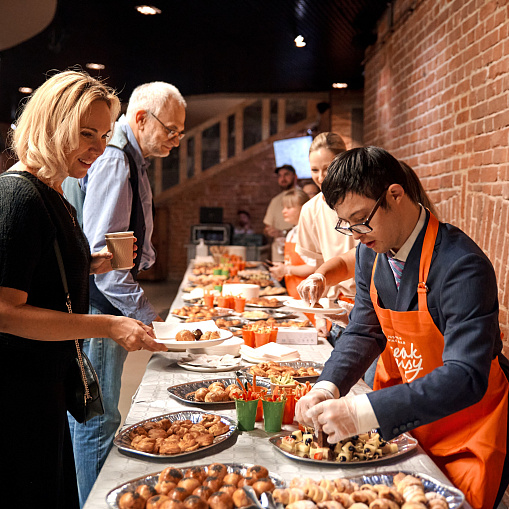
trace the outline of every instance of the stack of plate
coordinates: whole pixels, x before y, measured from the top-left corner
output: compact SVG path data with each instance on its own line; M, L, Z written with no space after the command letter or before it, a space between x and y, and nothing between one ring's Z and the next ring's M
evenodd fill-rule
M258 363L272 361L294 361L300 359L300 354L295 348L275 343L268 343L257 348L253 348L243 345L240 348L241 357L246 361L258 364Z

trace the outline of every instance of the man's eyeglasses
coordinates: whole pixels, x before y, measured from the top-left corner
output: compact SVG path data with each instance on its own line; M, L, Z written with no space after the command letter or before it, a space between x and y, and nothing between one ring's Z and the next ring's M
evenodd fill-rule
M340 219L336 225L335 230L345 235L351 236L353 232L361 234L365 234L369 233L373 230L369 224L374 215L381 204L387 192L388 188L386 188L376 202L374 207L364 222L348 226L342 226L349 223Z
M169 128L161 121L157 118L158 117L151 112L150 113L161 125L165 130L167 132L168 136L170 139L176 136L178 136L179 140L183 139L185 135L185 133L186 132L173 130Z

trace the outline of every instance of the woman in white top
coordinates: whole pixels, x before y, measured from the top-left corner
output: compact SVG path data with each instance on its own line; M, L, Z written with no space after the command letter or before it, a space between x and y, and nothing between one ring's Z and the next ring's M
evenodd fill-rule
M299 220L296 251L300 255L315 259L318 266L327 261L351 251L356 245L355 240L351 237L339 234L334 229L337 222L337 215L326 203L321 192L303 206ZM309 155L312 179L319 188L326 176L329 165L337 155L347 150L344 141L338 134L331 132L326 132L318 134L310 146ZM327 288L325 295L334 300L339 299L352 303L355 296L355 280L351 277ZM329 334L329 341L333 344L341 332L340 326L334 326ZM321 335L327 335L327 327L323 320L319 320L317 326ZM345 272L353 275L355 259L353 250L351 256L351 263Z

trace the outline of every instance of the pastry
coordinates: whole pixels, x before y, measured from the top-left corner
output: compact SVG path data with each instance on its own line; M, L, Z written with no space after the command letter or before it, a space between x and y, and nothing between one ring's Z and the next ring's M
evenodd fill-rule
M220 492L213 493L211 497L208 499L207 503L211 509L233 509L234 505L233 499L228 493L219 491Z
M208 509L208 507L207 502L198 496L196 495L191 495L186 498L183 504L184 508L187 509Z
M120 498L118 502L119 509L144 509L146 500L138 493L133 493L129 492L123 494Z
M178 332L177 333L175 337L176 341L195 341L195 337L193 333L191 331L187 330L182 330Z

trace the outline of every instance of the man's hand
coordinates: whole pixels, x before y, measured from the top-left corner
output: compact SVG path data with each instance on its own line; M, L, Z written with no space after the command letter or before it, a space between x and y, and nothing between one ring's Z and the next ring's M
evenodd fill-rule
M310 414L310 409L314 408L316 405L329 399L333 399L332 394L328 391L321 389L313 389L304 396L299 399L296 405L295 414L295 419L301 424L305 426L315 426L315 422Z
M327 434L329 443L336 443L344 439L370 430L362 430L359 426L356 405L355 401L356 397L345 397L338 399L332 399L318 403L307 411L309 418L316 423L323 432Z
M276 238L279 237L284 236L282 231L270 225L265 225L264 231L265 235L266 235L272 238Z
M326 280L324 275L320 273L315 272L309 276L298 285L297 290L302 300L306 303L312 308L319 300L322 296L326 288Z

